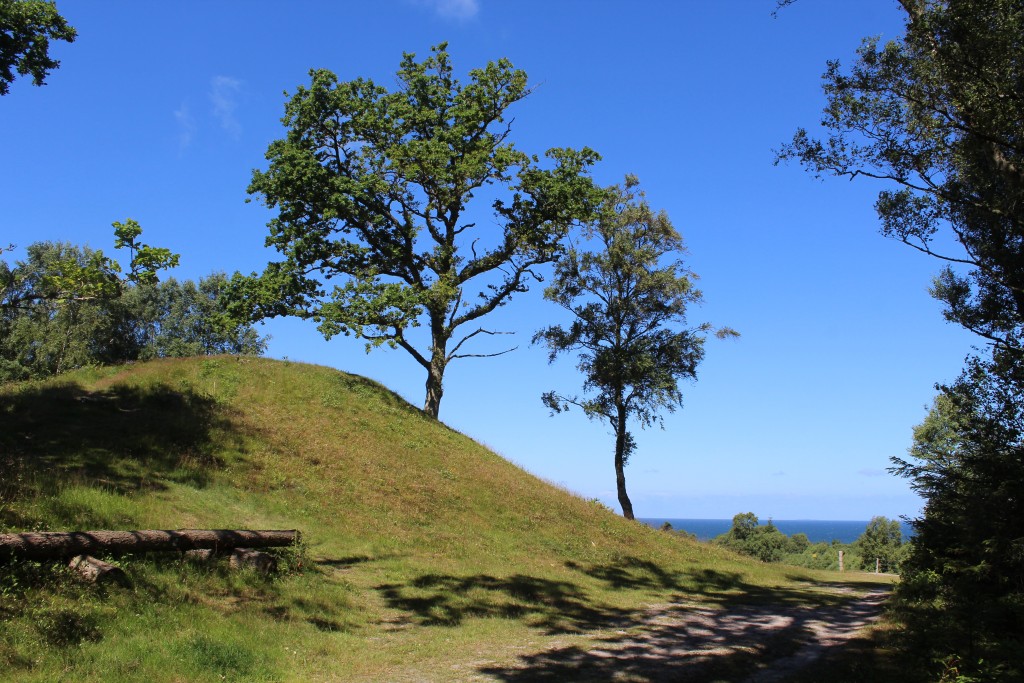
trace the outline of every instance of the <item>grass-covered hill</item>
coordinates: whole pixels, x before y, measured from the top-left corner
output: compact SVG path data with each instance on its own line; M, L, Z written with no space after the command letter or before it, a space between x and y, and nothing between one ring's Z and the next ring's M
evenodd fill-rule
M760 599L806 601L808 575L754 562L624 520L602 507L535 478L370 381L326 368L263 359L212 357L82 371L51 380L0 387L0 531L169 528L295 528L303 531L306 547L285 553L285 571L271 578L197 565L168 554L117 558L132 580L130 586L80 584L61 563L0 564L0 668L6 680L204 681L235 680L469 680L514 664L518 653L621 624L651 604L679 600L715 603Z

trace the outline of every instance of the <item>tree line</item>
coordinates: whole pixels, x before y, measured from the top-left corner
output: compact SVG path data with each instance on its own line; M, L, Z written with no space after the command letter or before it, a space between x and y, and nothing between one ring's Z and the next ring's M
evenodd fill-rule
M834 539L828 542L812 543L806 534L801 532L788 536L779 530L771 520L762 525L754 512L735 514L729 530L712 539L712 543L768 563L780 563L813 569L838 571L839 569L899 573L911 546L904 539L899 521L880 516L873 517L861 535L853 543L843 543ZM696 539L695 535L675 529L667 521L660 529ZM845 554L841 565L839 556L840 550Z
M0 381L37 379L88 366L110 365L156 358L229 353L259 355L266 349L267 337L261 337L251 325L241 324L224 316L220 304L229 279L223 274L213 274L197 281L159 280L156 272L177 262L177 256L164 248L156 249L134 242L142 230L135 222L114 225L118 234L132 233L130 243L119 238L117 246L134 247L131 269L123 276L120 265L101 251L61 242L40 242L29 245L24 259L11 264L0 260Z

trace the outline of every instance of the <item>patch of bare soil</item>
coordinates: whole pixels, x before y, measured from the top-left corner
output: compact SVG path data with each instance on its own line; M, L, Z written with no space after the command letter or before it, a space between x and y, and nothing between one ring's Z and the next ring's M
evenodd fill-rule
M555 646L544 651L521 656L518 662L506 668L480 668L484 679L520 683L531 681L574 681L643 683L673 681L724 681L740 683L774 683L783 681L833 648L841 645L879 618L888 590L877 589L853 597L844 603L833 606L762 605L721 608L696 605L669 605L651 609L640 622L622 630L602 633L583 645Z

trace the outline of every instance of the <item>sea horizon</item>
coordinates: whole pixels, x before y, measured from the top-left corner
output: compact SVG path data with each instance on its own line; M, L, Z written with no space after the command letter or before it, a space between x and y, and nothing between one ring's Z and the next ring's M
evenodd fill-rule
M871 520L821 520L807 519L776 520L770 520L779 531L789 536L799 533L804 533L812 543L837 541L846 544L854 542L866 529ZM695 534L699 540L706 541L729 531L732 525L732 519L720 519L645 517L636 520L658 529L668 522L676 530ZM906 522L899 520L905 539L910 537L911 529ZM761 525L766 525L768 520L762 520Z

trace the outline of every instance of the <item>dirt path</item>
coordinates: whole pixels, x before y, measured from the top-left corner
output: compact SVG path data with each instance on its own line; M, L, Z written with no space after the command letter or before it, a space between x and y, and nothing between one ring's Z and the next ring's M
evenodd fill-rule
M860 594L839 606L821 607L764 605L720 609L694 605L670 605L651 609L641 622L627 629L602 633L595 638L592 645L556 645L544 651L522 656L516 666L482 670L487 679L520 683L528 681L654 682L671 681L734 681L738 683L773 683L782 681L825 654L828 649L844 643L878 618L888 590L879 589Z

